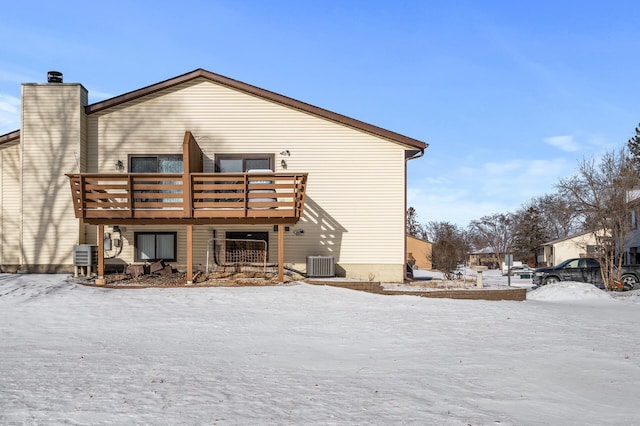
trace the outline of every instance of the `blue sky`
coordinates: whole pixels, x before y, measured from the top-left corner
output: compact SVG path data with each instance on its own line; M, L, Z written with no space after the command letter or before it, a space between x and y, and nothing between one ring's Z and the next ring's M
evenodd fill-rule
M20 83L45 82L47 70L63 71L65 82L80 82L88 89L92 103L201 68L270 90L430 143L423 158L409 162L408 204L417 208L420 221L448 221L464 226L486 214L513 211L533 197L553 192L558 179L574 173L580 161L623 146L640 120L639 54L640 30L636 1L512 1L508 0L446 1L238 1L190 1L174 2L129 0L100 2L10 2L2 6L0 26L0 135L19 128Z

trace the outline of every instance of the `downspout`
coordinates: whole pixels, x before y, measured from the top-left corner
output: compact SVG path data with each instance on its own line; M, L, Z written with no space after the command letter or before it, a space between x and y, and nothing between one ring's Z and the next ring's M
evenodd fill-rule
M404 215L403 213L404 221L403 225L405 228L405 235L403 239L404 250L403 257L403 279L408 280L406 267L407 241L406 232L407 210L407 164L409 160L421 158L424 154L424 149L422 149L412 156L405 159L404 174Z

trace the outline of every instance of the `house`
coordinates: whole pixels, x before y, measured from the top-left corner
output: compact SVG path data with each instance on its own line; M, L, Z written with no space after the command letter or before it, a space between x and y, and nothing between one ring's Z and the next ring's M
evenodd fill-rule
M469 267L478 266L485 266L491 269L495 269L499 267L501 260L496 257L494 250L490 247L485 247L485 248L477 250L473 252L469 253Z
M629 209L630 229L626 237L625 245L623 249L625 256L625 263L632 264L640 264L640 190L638 189L627 191L627 202Z
M431 258L432 252L432 243L428 241L409 235L406 236L407 258L407 263L420 269L427 270L432 270L432 262Z
M269 263L277 264L280 278L285 266L305 272L310 258L331 258L338 276L394 282L403 281L405 271L406 162L423 155L427 143L199 68L188 73L96 103L88 104L88 92L81 83L63 83L61 73L51 72L47 82L22 84L20 129L0 136L0 210L0 267L4 271L72 271L75 245L97 245L99 280L106 268L164 260L187 270L187 277L209 261L223 239L247 250L258 246Z
M604 232L599 232L597 238L593 231L587 231L563 238L557 239L543 244L537 251L537 263L540 267L545 265L550 266L556 265L567 259L582 257L590 257L595 256L599 253L601 245L598 239L604 236Z

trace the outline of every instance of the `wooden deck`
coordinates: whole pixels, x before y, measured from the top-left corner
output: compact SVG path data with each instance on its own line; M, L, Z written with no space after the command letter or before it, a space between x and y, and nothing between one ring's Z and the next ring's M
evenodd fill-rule
M192 133L186 130L182 144L183 173L92 173L66 174L69 178L75 215L85 223L98 226L98 277L95 283L104 284L104 227L108 225L186 225L187 259L187 283L193 283L193 227L199 225L227 224L248 225L270 224L279 225L296 224L303 215L308 173L203 173L203 153ZM280 282L284 280L284 226L278 226L278 275Z
M164 174L121 173L103 174L69 174L75 214L87 223L102 224L187 224L244 223L248 224L271 223L277 224L298 222L303 212L307 177L307 173L210 173Z

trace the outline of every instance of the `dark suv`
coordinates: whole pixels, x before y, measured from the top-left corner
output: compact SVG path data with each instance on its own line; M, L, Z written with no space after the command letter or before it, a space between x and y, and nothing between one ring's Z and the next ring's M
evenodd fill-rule
M600 288L604 288L604 284L602 279L599 262L595 259L591 258L575 258L568 259L553 267L544 267L535 269L533 273L533 284L538 286L563 281L573 281L590 283L595 285Z

